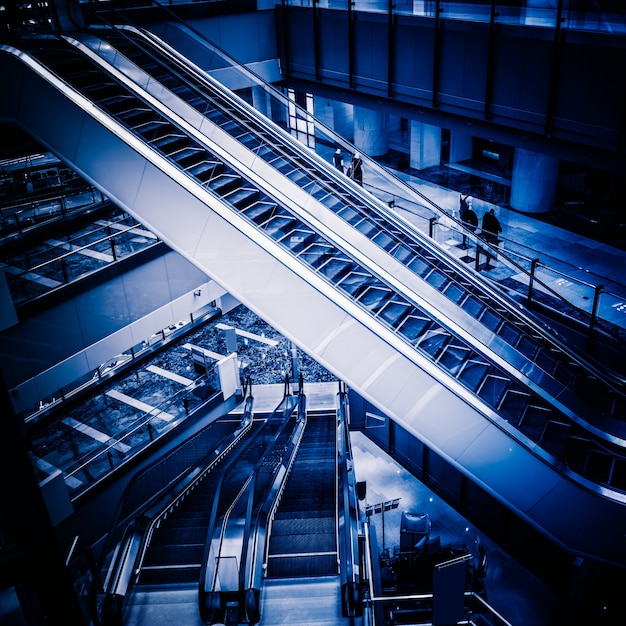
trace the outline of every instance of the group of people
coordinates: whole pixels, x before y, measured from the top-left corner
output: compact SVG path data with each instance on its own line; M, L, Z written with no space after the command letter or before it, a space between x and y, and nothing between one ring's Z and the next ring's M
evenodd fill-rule
M344 162L343 154L340 148L337 148L333 156L333 161L335 168L344 173L361 185L363 185L363 160L358 152L351 157L350 163L346 170ZM489 244L496 245L499 243L499 236L502 231L502 227L496 215L493 206L482 216L481 233L482 238ZM472 198L469 194L464 196L461 194L459 198L460 202L460 218L466 228L473 233L477 230L479 222L478 217L472 207ZM490 261L492 257L487 251L485 269L490 269ZM467 250L467 235L463 234L462 248Z
M345 173L362 187L363 183L363 160L358 152L353 155L346 172L344 162L343 155L340 148L337 148L333 158L334 166L343 173Z
M499 244L499 236L502 231L502 227L496 215L493 206L488 211L484 213L481 226L481 234L483 239L488 243L495 245ZM472 207L472 198L468 195L464 196L460 194L460 218L466 228L472 232L475 232L478 226L478 217ZM491 254L486 253L486 260L485 269L490 269ZM462 248L467 250L467 236L463 234Z

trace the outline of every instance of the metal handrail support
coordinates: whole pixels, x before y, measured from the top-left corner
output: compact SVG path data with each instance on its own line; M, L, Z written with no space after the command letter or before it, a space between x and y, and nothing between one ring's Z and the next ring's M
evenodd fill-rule
M434 216L436 217L433 217L429 218L429 238L434 239L434 228L438 221L438 217Z
M364 546L364 570L363 582L366 583L365 590L368 596L363 599L364 608L369 609L371 621L369 622L369 626L381 626L376 620L376 613L373 609L374 603L387 602L420 601L428 600L432 601L434 597L433 593L401 595L377 595L374 588L372 556L369 522L363 523ZM465 591L464 596L470 608L466 624L473 624L471 615L477 612L471 610L471 603L475 600L480 604L483 609L498 620L498 626L512 626L510 622L501 615L483 598L474 591Z
M592 342L592 338L594 327L596 323L597 319L597 314L599 303L600 296L604 288L604 285L598 285L595 290L589 326L587 341L587 349L589 349Z
M532 301L532 297L534 292L533 288L534 284L536 268L539 262L539 258L534 258L531 262L531 267L529 273L529 280L527 298L527 304L530 305Z

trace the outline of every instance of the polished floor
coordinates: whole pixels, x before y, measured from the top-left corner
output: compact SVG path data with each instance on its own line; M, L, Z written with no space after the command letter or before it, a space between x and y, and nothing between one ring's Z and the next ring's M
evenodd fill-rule
M509 623L515 626L546 626L552 617L559 597L535 576L521 565L488 537L465 519L433 492L400 466L362 433L353 433L351 440L357 478L366 482L366 497L365 506L400 498L399 507L384 513L384 548L391 549L399 545L401 516L404 511L415 513L428 513L432 522L431 537L439 536L442 544L464 545L475 555L478 540L486 551L487 567L485 582L486 600ZM383 515L373 515L368 519L375 525L379 544L383 537Z

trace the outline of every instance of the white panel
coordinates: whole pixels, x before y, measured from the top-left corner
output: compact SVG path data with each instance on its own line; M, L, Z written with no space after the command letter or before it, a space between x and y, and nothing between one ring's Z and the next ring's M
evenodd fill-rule
M493 425L482 432L478 438L474 439L457 459L458 463L466 469L480 484L487 485L493 493L505 493L521 512L527 513L534 505L545 497L563 479L529 451L514 443L508 435Z
M232 353L217 363L220 384L220 388L225 398L228 398L233 396L240 385L240 381L238 361L236 353Z

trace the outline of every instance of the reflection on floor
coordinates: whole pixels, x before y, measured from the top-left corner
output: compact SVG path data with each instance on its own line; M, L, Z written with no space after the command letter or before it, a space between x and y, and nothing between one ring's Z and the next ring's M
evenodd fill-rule
M557 595L532 574L524 568L417 479L399 465L362 433L354 432L351 437L352 449L357 480L366 482L366 498L360 504L362 508L394 499L400 499L398 508L369 517L370 523L375 526L380 548L391 549L399 545L402 512L428 513L432 524L430 536L439 536L442 544L465 545L470 551L475 552L477 539L486 551L487 565L485 581L486 599L495 610L514 626L543 626L548 624L557 603Z

